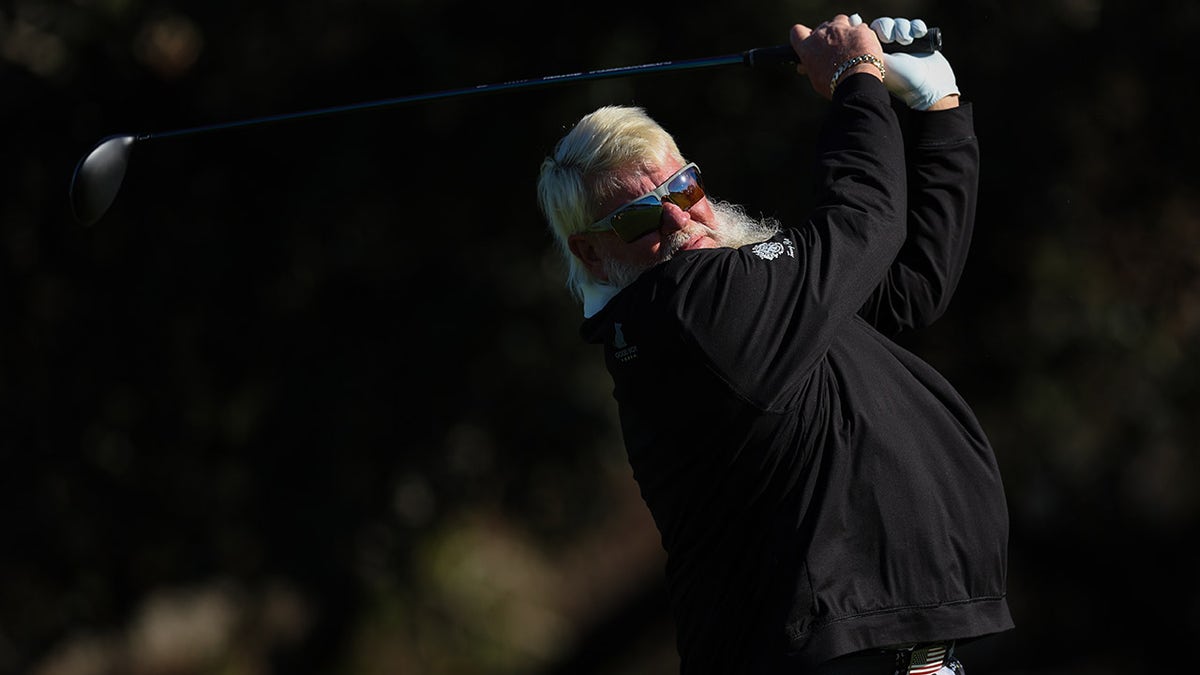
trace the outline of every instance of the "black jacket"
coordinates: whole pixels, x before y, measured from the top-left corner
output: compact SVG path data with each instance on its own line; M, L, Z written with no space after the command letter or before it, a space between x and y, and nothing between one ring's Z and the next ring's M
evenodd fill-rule
M971 242L978 173L978 151L969 104L943 112L916 114L905 140L885 88L869 74L847 78L838 89L819 142L818 204L808 221L763 243L746 247L685 252L643 274L582 325L585 340L603 344L633 473L661 534L683 673L767 673L786 663L801 667L870 647L943 639L969 639L1012 627L1005 598L1008 521L1005 496L992 448L968 405L933 368L888 338L899 331L928 324L943 313L957 283Z

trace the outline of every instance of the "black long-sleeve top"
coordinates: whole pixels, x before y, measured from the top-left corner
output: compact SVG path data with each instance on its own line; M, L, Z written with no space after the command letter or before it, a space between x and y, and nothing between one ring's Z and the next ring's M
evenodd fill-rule
M817 205L806 222L754 246L683 252L646 272L583 324L582 335L603 346L633 474L661 534L683 675L795 671L854 651L896 644L977 637L1013 627L1006 601L1007 507L994 452L968 405L942 375L890 338L903 330L927 325L945 311L967 257L974 217L979 157L970 106L916 115L905 135L879 80L858 74L839 85L819 140Z

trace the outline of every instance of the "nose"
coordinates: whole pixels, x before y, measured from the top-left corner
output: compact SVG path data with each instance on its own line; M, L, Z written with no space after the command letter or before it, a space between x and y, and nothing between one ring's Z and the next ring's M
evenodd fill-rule
M670 201L663 200L663 211L660 223L660 231L668 234L672 232L684 229L691 219L690 214Z

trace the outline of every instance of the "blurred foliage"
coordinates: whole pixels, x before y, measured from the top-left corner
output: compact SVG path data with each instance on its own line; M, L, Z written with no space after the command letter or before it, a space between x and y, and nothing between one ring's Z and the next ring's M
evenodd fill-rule
M975 648L970 672L1149 672L1166 645L1200 635L1200 595L1195 588L1200 366L1200 208L1192 126L1199 94L1175 72L1200 6L1166 1L1148 26L1141 3L1107 0L861 3L858 7L794 0L763 8L696 6L661 15L642 4L484 4L367 1L246 3L140 0L14 0L0 9L0 115L4 130L0 212L0 439L5 544L0 560L0 672L66 675L121 673L665 673L676 665L661 589L661 550L626 466L602 361L577 338L578 318L532 196L538 163L571 122L603 102L640 103L671 130L718 195L788 221L805 213L808 154L824 104L790 73L721 69L661 74L451 100L140 143L116 205L93 229L73 222L66 193L73 166L104 135L150 132L580 70L725 54L783 42L792 22L816 23L837 11L926 18L941 27L964 95L973 101L986 164L973 258L949 315L909 345L945 372L977 409L1003 463L1013 519L1010 586L1019 630Z

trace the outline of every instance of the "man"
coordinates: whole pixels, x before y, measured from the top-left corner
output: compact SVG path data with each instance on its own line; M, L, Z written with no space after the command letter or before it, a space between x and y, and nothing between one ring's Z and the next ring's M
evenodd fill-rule
M807 220L790 229L750 220L740 208L709 200L697 167L683 158L670 135L637 108L603 107L579 121L542 164L538 200L569 263L569 285L584 301L583 337L604 347L629 459L668 555L667 577L683 674L962 672L953 645L1013 627L1006 601L1007 509L998 468L988 441L968 406L942 376L888 337L930 323L943 312L958 282L972 236L979 156L969 104L960 104L954 75L943 55L883 55L880 39L905 41L924 30L921 22L878 20L869 28L855 17L839 15L813 29L796 24L789 39L816 91L832 102L819 139L817 205ZM903 132L888 90L908 119Z

